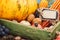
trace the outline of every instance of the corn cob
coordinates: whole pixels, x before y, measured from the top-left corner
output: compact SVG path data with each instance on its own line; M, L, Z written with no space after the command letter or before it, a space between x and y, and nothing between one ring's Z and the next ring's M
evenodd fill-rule
M60 0L56 0L52 5L50 8L51 9L55 9L55 11L60 4Z
M59 12L60 14L60 3L57 9Z

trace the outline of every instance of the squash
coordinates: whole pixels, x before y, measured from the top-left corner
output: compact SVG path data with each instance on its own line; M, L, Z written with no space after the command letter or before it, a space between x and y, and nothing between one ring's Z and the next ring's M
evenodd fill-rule
M48 1L46 0L41 0L41 2L39 4L39 8L47 8L48 6Z
M16 35L18 35L24 38L28 38L30 40L53 40L54 39L56 35L56 31L60 31L60 21L51 29L53 30L50 29L46 31L45 30L41 30L38 28L29 26L23 25L22 24L13 22L8 20L2 19L0 19L0 24L6 25L4 26L6 27L10 30L11 34Z
M0 23L4 25L6 26L4 27L8 27L7 28L11 30L9 31L13 34L11 35L18 35L24 38L26 38L30 40L51 40L50 35L49 34L51 33L41 30L38 28L33 27L24 25L17 23L11 22L13 21L5 20L1 20L0 18Z
M0 11L1 17L0 18L9 19L10 20L17 19L15 20L20 21L26 19L26 17L34 12L37 8L37 1L35 0L31 1L33 0L8 0L10 1L6 0L1 0L0 3L1 1L0 8L1 10ZM2 12L1 13L1 11L2 11Z

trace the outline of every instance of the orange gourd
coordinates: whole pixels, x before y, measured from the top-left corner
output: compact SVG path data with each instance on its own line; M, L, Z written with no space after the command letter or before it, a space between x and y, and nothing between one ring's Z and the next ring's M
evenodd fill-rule
M41 0L41 2L39 4L39 8L47 8L48 6L48 1L46 0Z

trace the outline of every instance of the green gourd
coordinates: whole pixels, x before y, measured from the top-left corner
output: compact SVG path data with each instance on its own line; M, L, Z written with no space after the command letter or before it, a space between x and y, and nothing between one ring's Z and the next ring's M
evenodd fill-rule
M4 25L10 30L11 34L15 35L19 35L19 36L27 38L31 40L50 40L54 39L55 35L56 35L56 31L60 31L60 22L59 22L55 25L51 31L53 32L44 31L46 30L41 30L37 28L29 26L21 25L23 24L13 22L8 20L2 19L0 19L0 23Z

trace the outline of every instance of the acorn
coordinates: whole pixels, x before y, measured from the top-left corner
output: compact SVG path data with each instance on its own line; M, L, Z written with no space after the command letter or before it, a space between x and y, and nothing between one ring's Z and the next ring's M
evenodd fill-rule
M35 17L34 14L30 14L27 18L27 21L31 22L31 20L32 22Z
M41 24L42 20L39 18L35 18L32 22L32 23L36 23Z

